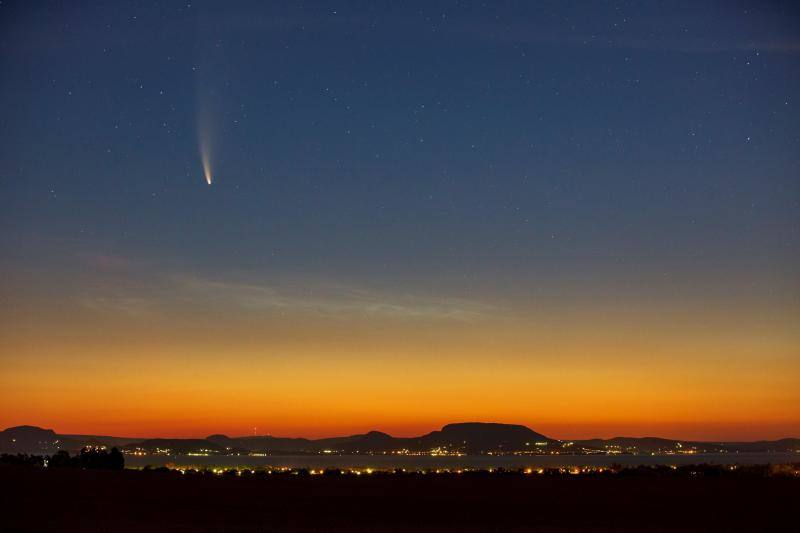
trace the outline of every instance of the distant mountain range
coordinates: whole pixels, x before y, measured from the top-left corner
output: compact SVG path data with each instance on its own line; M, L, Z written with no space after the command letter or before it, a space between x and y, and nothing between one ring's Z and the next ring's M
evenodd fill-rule
M744 442L702 442L673 440L652 437L636 438L631 437L562 441L545 436L522 425L471 422L446 425L440 430L416 437L400 438L376 431L349 436L315 439L262 436L231 437L220 434L211 435L203 439L151 439L90 435L57 434L54 430L31 426L17 426L0 431L0 453L52 454L61 449L75 452L87 446L117 447L128 453L153 454L206 454L210 455L261 454L423 454L438 455L461 454L553 454L557 453L602 454L700 453L791 452L800 453L800 439L792 438L770 441Z

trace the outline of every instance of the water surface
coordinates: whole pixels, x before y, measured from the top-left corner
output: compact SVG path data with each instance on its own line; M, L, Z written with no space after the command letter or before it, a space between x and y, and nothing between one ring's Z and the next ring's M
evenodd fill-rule
M800 462L800 454L790 453L731 453L727 454L663 455L553 455L531 456L472 456L452 457L371 455L274 455L265 457L247 456L190 456L184 455L126 456L126 465L130 467L159 466L193 467L202 468L206 467L249 468L282 467L318 469L333 468L371 468L387 470L396 468L415 469L456 469L460 468L483 469L503 467L509 469L536 467L610 466L614 463L633 467L641 465L680 465L705 463L714 464L775 464Z

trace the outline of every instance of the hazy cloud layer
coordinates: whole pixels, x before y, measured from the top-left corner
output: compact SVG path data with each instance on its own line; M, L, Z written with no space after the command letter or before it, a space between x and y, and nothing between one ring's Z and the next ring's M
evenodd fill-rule
M336 283L318 281L272 284L215 279L178 274L161 277L158 287L143 291L134 287L109 289L97 288L91 294L79 299L82 305L93 310L125 313L133 316L175 307L228 309L247 314L271 313L288 314L311 314L321 316L357 316L371 318L472 321L498 311L493 306L467 299L373 290Z

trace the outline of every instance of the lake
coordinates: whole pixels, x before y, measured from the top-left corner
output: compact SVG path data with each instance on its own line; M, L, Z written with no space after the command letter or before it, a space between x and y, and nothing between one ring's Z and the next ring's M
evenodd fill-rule
M460 468L479 469L498 468L515 469L531 467L610 466L614 463L632 467L642 465L680 465L705 463L714 464L776 464L800 462L800 454L790 453L732 453L728 454L662 455L553 455L531 456L473 456L451 457L442 456L340 455L276 455L263 457L251 456L198 456L174 455L125 456L127 467L162 466L169 464L178 467L203 467L252 468L281 467L319 469L334 468L371 468L382 470L401 468L412 470L441 468L446 469L456 469Z

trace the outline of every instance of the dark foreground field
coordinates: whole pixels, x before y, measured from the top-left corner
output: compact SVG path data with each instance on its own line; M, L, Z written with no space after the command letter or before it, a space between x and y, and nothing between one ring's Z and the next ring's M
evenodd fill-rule
M0 467L2 531L345 531L749 531L797 531L797 505L800 500L800 478L651 478L614 476L398 475L236 478L221 476L194 476L156 472Z

